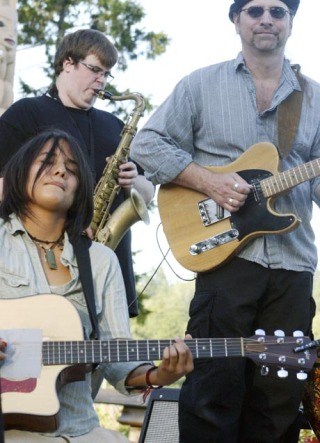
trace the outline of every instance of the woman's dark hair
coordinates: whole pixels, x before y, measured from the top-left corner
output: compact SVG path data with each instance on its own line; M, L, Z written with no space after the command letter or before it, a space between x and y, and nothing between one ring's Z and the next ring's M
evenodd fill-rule
M83 29L67 35L63 38L56 52L54 62L54 69L56 78L63 70L63 62L70 58L76 64L77 64L91 54L95 55L102 64L110 70L116 63L118 58L118 54L116 49L114 46L103 33L97 30L89 29Z
M93 180L92 173L82 152L75 138L63 131L54 129L45 131L40 133L23 145L9 161L6 165L3 171L3 198L0 208L0 217L7 221L11 212L21 217L31 215L28 206L30 199L27 192L27 183L31 167L35 160L46 143L50 141L51 145L42 165L38 171L33 186L37 182L43 171L51 165L51 159L57 150L64 151L61 141L66 142L77 165L77 170L78 186L72 206L68 209L66 224L65 228L69 235L71 241L76 240L89 225L91 221L93 213Z

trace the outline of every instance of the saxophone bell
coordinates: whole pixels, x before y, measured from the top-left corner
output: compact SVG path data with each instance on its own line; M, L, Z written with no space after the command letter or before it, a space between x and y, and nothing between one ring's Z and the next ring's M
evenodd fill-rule
M142 221L148 225L150 221L148 211L145 203L138 191L132 188L130 192L130 196L115 210L101 230L98 230L95 240L107 246L113 250L115 250L119 243L132 225L139 221Z
M143 115L145 107L144 97L138 93L129 93L125 95L118 96L114 96L108 91L95 89L98 98L105 99L116 100L134 100L135 106L127 122L122 129L120 142L114 154L106 165L101 178L96 187L94 193L94 207L93 218L91 224L91 228L93 232L94 240L102 243L114 250L122 238L131 226L138 221L141 220L148 224L149 220L148 211L143 198L135 189L131 189L130 196L111 214L110 212L111 206L119 190L118 180L119 166L127 160L130 148L130 144L136 132L139 118Z

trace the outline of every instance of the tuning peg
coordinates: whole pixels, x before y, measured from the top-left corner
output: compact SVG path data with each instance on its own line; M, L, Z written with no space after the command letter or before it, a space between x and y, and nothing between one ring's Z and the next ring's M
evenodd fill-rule
M296 374L297 379L301 381L303 381L307 379L308 378L308 374L302 371L300 371L300 372Z
M293 332L293 337L303 337L304 335L302 331L298 330L297 330Z
M283 368L281 368L281 369L277 371L277 374L279 378L286 378L288 375L288 371Z
M284 331L280 330L276 330L275 332L274 330L274 335L278 337L284 337L285 335Z
M260 370L260 374L263 376L267 376L269 373L269 368L267 366L263 365Z
M266 335L265 331L262 329L258 329L255 331L255 335L262 335L262 336Z

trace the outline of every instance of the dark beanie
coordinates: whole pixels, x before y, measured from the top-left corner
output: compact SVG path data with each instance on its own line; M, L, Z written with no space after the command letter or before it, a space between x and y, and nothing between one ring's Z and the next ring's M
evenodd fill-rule
M229 15L230 20L233 21L233 15L234 13L238 13L243 7L245 5L251 1L253 0L234 0L234 3L230 6ZM286 4L291 11L295 14L299 6L300 0L281 0L282 2Z

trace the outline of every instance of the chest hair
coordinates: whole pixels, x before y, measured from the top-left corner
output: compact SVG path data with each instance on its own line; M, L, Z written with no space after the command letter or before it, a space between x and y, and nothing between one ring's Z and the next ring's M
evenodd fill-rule
M255 79L254 82L256 94L257 107L260 113L270 108L273 96L278 86L278 82L274 80L268 81L270 80L259 80Z

